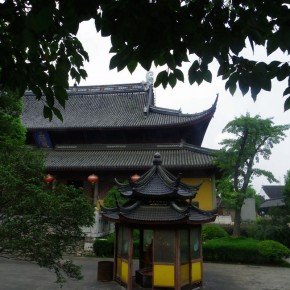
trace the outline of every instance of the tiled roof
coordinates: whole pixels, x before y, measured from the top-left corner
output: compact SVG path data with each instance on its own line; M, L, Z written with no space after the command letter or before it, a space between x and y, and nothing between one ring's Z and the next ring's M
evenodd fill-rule
M285 203L283 198L278 198L274 199L270 199L266 200L260 205L260 209L263 208L276 207L285 206Z
M180 143L178 144L147 144L117 145L119 144L88 146L76 145L60 146L56 146L54 150L47 150L46 166L47 170L135 170L147 170L152 167L152 158L157 151L161 154L163 161L163 166L169 169L177 169L181 170L190 169L214 169L215 167L213 162L214 158L214 151L206 148L194 146L187 144Z
M118 183L118 188L121 194L128 197L145 198L151 198L166 199L175 197L176 198L194 198L200 186L201 185L194 186L190 186L180 181L180 176L175 176L172 174L162 166L162 157L159 152L154 154L153 162L153 166L146 172L136 180L128 183L122 184Z
M167 224L165 223L176 224L199 223L204 223L214 221L216 216L214 213L201 211L193 207L187 212L183 213L176 210L168 204L163 205L141 205L137 207L130 211L124 211L123 212L121 208L118 213L116 209L109 210L111 209L102 208L102 216L105 218L116 222L121 221L125 221L129 223L143 223L145 224L156 223Z
M283 193L282 191L284 187L285 186L279 185L263 185L262 188L269 198L272 199L279 198L283 197Z
M140 128L182 126L201 123L203 124L202 128L203 134L215 111L216 107L216 101L209 110L194 114L183 114L177 110L172 110L156 107L153 100L150 101L148 88L143 83L132 84L105 86L82 87L70 88L68 91L68 99L66 103L65 110L56 104L63 116L63 122L54 117L51 122L43 117L43 102L35 100L35 96L31 92L27 92L23 97L24 101L22 119L24 126L28 129L51 129L55 130L62 129L97 129ZM147 107L150 113L145 113Z

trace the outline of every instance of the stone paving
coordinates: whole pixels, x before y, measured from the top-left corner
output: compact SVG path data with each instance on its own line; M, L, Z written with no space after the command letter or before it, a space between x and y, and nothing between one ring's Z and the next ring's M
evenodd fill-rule
M272 267L245 265L217 264L209 263L204 263L204 285L202 289L211 290L290 290L290 268ZM37 265L21 261L6 260L0 258L0 290L59 290L59 286L54 283L55 279L54 274L43 268L39 268ZM80 281L74 281L70 280L60 289L67 290L120 290L125 289L114 282L100 282L97 278L97 270L98 262L107 259L77 257L72 259L82 267L84 279Z

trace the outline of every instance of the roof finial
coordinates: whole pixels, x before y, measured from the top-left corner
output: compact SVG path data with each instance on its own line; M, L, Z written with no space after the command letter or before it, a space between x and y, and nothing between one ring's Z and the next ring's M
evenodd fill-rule
M153 84L154 82L154 73L152 71L148 71L146 74L146 82L149 86Z
M162 160L161 156L159 152L157 152L154 154L153 165L161 165L162 164Z

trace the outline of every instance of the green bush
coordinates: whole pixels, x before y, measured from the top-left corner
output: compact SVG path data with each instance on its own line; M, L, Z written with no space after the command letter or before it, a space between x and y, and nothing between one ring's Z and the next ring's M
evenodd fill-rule
M109 237L108 239L105 238L97 239L94 241L93 248L94 252L97 257L113 257L114 255L114 239L113 239Z
M205 224L207 225L203 225L202 230L202 235L203 241L205 241L218 238L227 237L228 237L228 233L222 228L218 225L210 224Z
M275 241L270 240L266 240L258 243L258 250L261 255L268 258L273 261L278 261L284 258L288 258L290 255L290 250L286 247L280 243Z
M283 225L279 224L272 224L272 221L264 220L257 223L256 227L256 231L254 233L254 238L261 240L273 240L278 242L284 245L289 248L290 248L290 228L287 224Z
M97 239L94 241L93 248L94 252L97 257L114 257L114 239L115 235L113 234L111 234L107 236L106 237ZM139 240L134 240L133 243L133 256L134 258L138 258L139 254Z
M282 258L287 257L288 253L281 244L277 243L282 247L277 246L274 241L275 246L273 246L271 252L271 247L266 242L266 246L262 245L258 245L263 242L257 240L245 238L234 238L228 237L226 238L214 239L204 242L203 247L203 257L205 261L220 262L238 263L253 264L282 264Z

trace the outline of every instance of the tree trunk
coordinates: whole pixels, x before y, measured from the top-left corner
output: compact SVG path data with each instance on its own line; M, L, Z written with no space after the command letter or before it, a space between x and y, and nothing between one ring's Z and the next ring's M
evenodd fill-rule
M239 208L235 210L234 224L233 233L233 237L239 237L240 235L241 218L241 208Z

